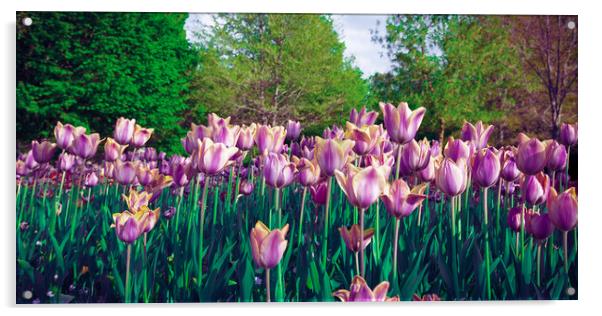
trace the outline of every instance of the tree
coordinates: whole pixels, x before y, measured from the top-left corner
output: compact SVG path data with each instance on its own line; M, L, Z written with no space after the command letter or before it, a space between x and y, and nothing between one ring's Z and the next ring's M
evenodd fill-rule
M195 119L199 120L207 110L230 116L238 123L258 122L281 125L286 119L296 119L317 129L342 120L351 108L361 105L368 92L368 85L361 77L361 71L353 66L351 61L343 57L344 45L339 39L328 16L296 14L222 14L217 17L214 26L200 36L206 39L201 42L201 63L193 81L193 95L191 102L195 109Z
M17 25L17 138L25 142L33 138L52 136L52 129L58 120L84 126L103 135L111 135L115 120L121 116L136 119L142 126L155 128L156 132L151 140L162 150L179 147L179 138L185 133L179 125L181 115L186 106L189 72L193 69L197 55L187 41L183 27L187 14L142 13L125 13L21 12L17 15L31 17L33 24L29 26Z
M506 17L505 22L511 33L514 46L519 53L521 60L524 64L526 69L537 77L546 95L542 101L546 103L551 116L549 123L552 138L558 138L563 106L567 98L573 95L576 100L578 67L577 62L577 16L521 16L519 17Z

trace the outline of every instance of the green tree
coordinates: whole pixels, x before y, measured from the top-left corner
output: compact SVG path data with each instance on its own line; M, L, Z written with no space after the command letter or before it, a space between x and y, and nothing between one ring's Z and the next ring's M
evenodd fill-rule
M287 119L296 119L301 121L313 131L333 123L340 123L352 107L360 106L368 93L368 83L361 78L362 72L352 65L352 61L343 57L344 46L333 27L332 21L328 16L294 14L222 14L217 17L214 26L200 36L206 39L201 43L201 57L203 61L195 75L192 85L192 99L194 120L201 120L207 110L230 116L238 123L256 122L274 124L281 124Z
M150 142L164 150L179 148L179 138L184 132L179 123L186 104L189 72L193 69L197 55L186 39L184 24L188 14L143 13L127 13L19 12L18 17L30 16L34 23L30 26L17 25L17 138L25 142L33 138L52 136L52 129L58 120L84 126L103 135L111 135L115 120L121 116L136 119L142 126L155 128L156 132Z

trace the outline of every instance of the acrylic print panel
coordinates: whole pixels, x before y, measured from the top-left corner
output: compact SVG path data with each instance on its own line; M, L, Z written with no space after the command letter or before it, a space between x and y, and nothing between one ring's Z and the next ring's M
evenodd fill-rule
M378 15L17 12L17 40L16 283L17 303L316 302L438 300L577 300L577 16Z

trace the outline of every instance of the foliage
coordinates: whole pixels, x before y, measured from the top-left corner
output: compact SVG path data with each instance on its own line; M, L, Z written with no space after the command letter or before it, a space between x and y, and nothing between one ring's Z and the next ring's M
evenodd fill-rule
M178 146L183 130L179 125L181 114L186 107L185 99L188 88L188 74L193 67L197 57L187 41L183 27L187 14L141 13L119 13L21 12L17 15L31 17L33 24L29 26L17 25L17 139L27 139L52 136L49 132L57 121L85 126L90 130L111 135L113 121L119 117L136 117L141 125L153 128L161 128L163 132L156 145L165 150Z

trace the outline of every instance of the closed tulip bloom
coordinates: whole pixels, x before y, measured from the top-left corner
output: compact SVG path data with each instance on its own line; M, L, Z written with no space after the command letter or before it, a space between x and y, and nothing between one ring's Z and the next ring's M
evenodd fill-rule
M501 169L500 176L505 180L509 182L513 182L520 176L520 172L516 164L516 163L513 151L509 150L503 150L501 157Z
M198 145L196 136L195 136L194 132L190 131L188 131L186 137L182 138L181 141L183 147L188 154L192 154L198 149Z
M545 240L553 233L555 228L554 225L550 219L548 214L541 214L533 212L529 212L528 215L525 215L525 227L526 231L530 234L537 240Z
M251 149L253 147L254 143L254 135L256 128L256 124L254 123L249 126L243 126L240 130L236 145L237 148L243 151L247 151Z
M426 197L427 196L423 194L427 184L422 184L415 187L411 190L405 181L401 179L397 179L391 184L386 187L381 198L381 199L385 205L387 212L391 215L399 219L407 217L419 206Z
M41 164L48 163L53 157L55 153L56 148L56 144L46 141L39 142L34 140L32 143L32 153L33 157L37 163Z
M508 226L511 230L515 232L519 232L521 231L521 227L523 222L521 213L523 208L519 207L514 207L509 210L507 217L507 222Z
M280 261L287 246L288 241L285 238L289 228L288 223L281 229L269 230L262 221L258 221L250 233L250 240L253 259L257 266L266 269L271 269L277 266Z
M438 157L440 154L441 156L441 145L439 141L437 140L433 140L432 139L430 149L431 147L431 156L434 157Z
M146 186L152 182L153 178L153 174L148 166L141 164L139 164L136 170L136 177L141 185Z
M96 153L101 140L98 133L88 135L84 134L76 135L73 141L70 151L80 157L86 159L92 158Z
M223 118L218 115L215 113L209 113L207 117L208 125L212 128L214 128L222 126L228 126L230 123L231 117L229 117Z
M365 165L374 167L378 168L382 167L384 171L384 175L387 180L390 176L391 172L395 162L394 158L390 152L381 152L381 154L377 156L373 155L368 155L364 157L364 161Z
M529 139L522 139L518 149L516 160L517 166L520 171L527 175L534 175L538 173L543 170L546 165L547 161L546 151L546 147L544 143L535 138Z
M75 156L70 154L66 152L64 152L59 155L58 162L58 166L60 170L65 172L71 170L75 163Z
M470 124L472 123L466 122L462 129L461 136L462 140L471 142L475 147L476 151L487 147L488 140L493 132L494 126L485 124L481 120L475 125Z
M366 209L371 205L378 200L379 196L381 195L387 184L385 177L385 167L375 167L371 166L361 169L356 167L349 163L345 173L337 170L335 171L335 175L337 182L347 197L349 202L360 209Z
M236 147L228 147L221 143L214 143L210 138L205 138L202 140L197 140L198 149L195 157L198 170L208 175L215 175L234 162L230 159L239 151Z
M340 234L343 239L348 250L355 252L359 252L361 249L361 229L359 225L355 224L356 225L352 225L350 229L342 225L339 229ZM364 238L363 247L364 249L369 245L374 234L374 229L370 228L364 230Z
M565 146L573 146L577 144L578 138L578 127L577 123L573 124L562 123L560 130L559 138L559 142Z
M301 185L305 186L309 186L317 183L320 178L320 168L316 161L311 161L305 158L300 159L294 156L293 155L292 160L295 165L298 172L298 180Z
M68 148L71 144L75 136L86 132L86 129L83 127L75 127L71 124L67 124L63 125L61 122L57 122L57 124L55 127L54 132L56 143L58 147L64 150Z
M246 180L242 180L239 187L239 193L245 195L250 195L252 192L254 188L254 183Z
M401 102L396 109L392 104L385 104L381 102L379 105L383 114L385 127L392 141L393 141L399 144L405 144L414 138L418 129L420 126L426 110L423 106L413 111L411 110L406 102Z
M435 160L431 156L426 167L418 172L417 174L420 181L425 182L430 182L434 180L435 178Z
M264 162L263 173L266 183L271 186L277 188L281 188L289 185L294 179L296 169L295 168L295 164L289 161L288 157L286 155L273 153L269 153Z
M402 146L401 152L400 169L405 171L407 171L403 174L410 175L427 167L431 157L430 146L428 141L425 137L425 139L419 142L413 139L409 142Z
M148 206L145 205L140 208L139 212L145 213L147 215L146 220L143 226L142 233L147 233L151 231L154 227L158 221L160 216L160 208L157 208L154 210L149 209Z
M115 126L114 135L114 139L119 143L123 145L129 144L134 136L134 132L136 125L136 119L127 119L120 117L117 121Z
M547 162L547 166L549 170L557 171L562 170L566 167L567 155L567 151L564 145L559 144L557 141L553 140L552 139L546 147Z
M286 130L281 126L272 127L268 125L259 125L255 131L254 140L257 146L259 151L262 155L266 155L271 152L277 153L281 153L286 135Z
M299 136L301 132L301 126L300 122L296 121L288 120L287 124L286 133L286 139L289 140L296 140Z
M192 165L189 157L188 159L176 159L171 161L169 169L171 177L173 178L173 182L179 187L183 187L187 185L192 177Z
M532 205L535 205L543 203L546 201L550 188L550 181L549 177L542 172L541 172L536 175L530 175L526 176L521 185L521 193L523 196L523 200L526 201Z
M548 210L550 218L554 225L560 230L564 232L572 230L577 224L578 206L577 196L574 186L559 194L558 195L554 188L550 188L550 194L548 204Z
M29 150L25 158L24 162L27 169L32 170L36 169L39 165L37 161L35 159L33 155L33 150Z
M130 244L132 243L142 235L146 227L147 223L147 219L149 214L146 212L140 212L132 213L128 211L125 211L121 213L117 213L113 214L113 219L114 223L110 226L115 228L116 230L117 237L124 242Z
M328 177L333 176L337 170L342 170L343 168L350 158L351 151L355 143L351 140L346 140L324 139L316 136L316 145L314 153L314 157L317 161L323 174Z
M473 163L472 176L474 183L483 188L488 188L495 184L498 180L501 170L499 154L494 148L483 148L476 153Z
M357 126L361 127L367 125L373 125L376 120L378 116L378 112L372 111L367 112L367 110L365 106L363 106L359 112L354 108L351 110L350 117L350 122Z
M313 202L317 205L325 205L326 203L327 196L328 192L327 181L323 181L316 184L310 186L310 194Z
M389 288L389 282L383 281L372 290L361 276L358 275L353 278L350 290L341 289L333 293L333 296L337 297L343 302L376 302L395 301L399 301L399 296L387 297L387 293Z
M467 170L465 165L463 162L457 163L449 158L445 158L439 167L436 171L435 181L438 188L448 196L452 197L460 194L465 191L467 184Z
M124 185L128 185L133 184L136 177L136 163L131 161L122 162L121 160L116 160L114 163L114 167L113 176L116 181L120 184Z
M17 160L16 163L16 175L19 176L25 176L29 174L30 172L25 163L23 160Z
M218 126L213 128L211 134L211 139L216 143L221 143L229 147L233 147L236 146L240 133L240 126L232 125L224 125L222 126Z
M471 155L471 149L467 142L459 139L454 139L453 137L449 137L448 141L444 149L444 156L452 160L457 163L462 159L465 163L468 162Z
M144 128L137 124L136 123L134 130L133 136L132 136L130 144L135 147L140 147L144 146L146 142L150 139L154 130L155 129L149 128Z
M127 145L121 145L118 143L113 139L109 137L106 140L104 147L105 156L105 160L111 162L121 158L125 149L129 146Z
M348 122L346 124L347 131L345 137L354 141L353 151L357 154L362 156L370 152L377 144L383 131L380 126L374 125L364 126L360 128L352 123Z
M85 177L84 181L84 185L87 187L93 187L97 185L99 181L99 179L95 172L89 172Z

